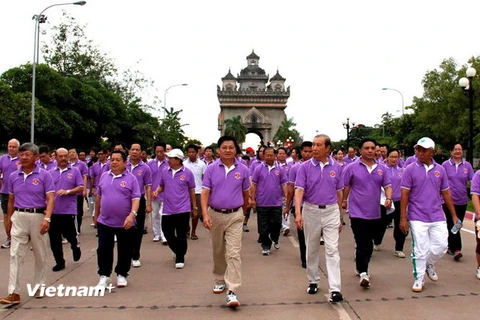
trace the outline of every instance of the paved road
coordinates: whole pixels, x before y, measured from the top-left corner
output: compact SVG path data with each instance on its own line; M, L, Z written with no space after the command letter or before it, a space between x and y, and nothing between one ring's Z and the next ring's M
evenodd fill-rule
M345 228L341 235L340 245L344 302L334 307L327 302L328 289L324 276L317 295L306 294L307 281L304 270L300 266L295 234L281 238L281 249L273 251L270 257L262 257L254 223L250 223L252 232L244 233L243 248L243 285L237 293L242 306L235 311L224 307L224 295L214 295L211 290L213 285L211 273L212 264L210 242L207 231L201 227L198 233L200 240L190 241L184 270L175 270L170 250L159 243L153 243L151 233L147 234L142 249L142 267L131 271L128 287L114 290L103 297L61 297L34 299L28 297L26 286L33 278L32 265L33 255L29 254L24 264L22 303L14 308L0 310L0 318L5 319L116 319L204 319L388 319L465 319L478 317L478 306L480 291L480 281L475 278L474 235L462 230L464 242L464 257L461 262L455 262L447 254L436 268L440 278L438 284L427 281L424 292L416 294L411 291L412 280L410 259L400 259L393 256L392 228L387 230L382 250L374 253L370 268L372 287L366 290L359 287L353 259L353 240L350 228ZM67 268L57 273L48 271L47 285L95 286L98 281L96 262L96 246L95 229L88 227L89 221L85 217L84 232L80 237L83 253L82 259L76 263L72 262L69 247L65 245ZM9 254L7 250L0 250L0 289L6 294L9 265ZM410 239L407 240L405 253L410 253ZM473 230L473 223L469 221L465 224L467 229ZM320 268L325 276L325 265L322 257ZM54 265L50 253L50 268ZM3 230L0 239L5 239Z

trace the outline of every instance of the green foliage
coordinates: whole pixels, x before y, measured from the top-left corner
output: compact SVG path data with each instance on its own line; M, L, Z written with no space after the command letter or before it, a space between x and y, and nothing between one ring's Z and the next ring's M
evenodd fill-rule
M238 144L245 142L246 136L248 132L247 128L243 123L240 116L235 116L235 117L228 119L224 120L225 130L224 132L226 136L227 135L234 137L237 141Z
M287 118L289 119L284 119L281 123L276 133L275 134L272 142L273 142L274 146L279 140L284 144L286 143L287 139L291 138L294 142L294 145L297 145L301 143L303 139L300 135L299 130L295 129L296 123L295 123L293 118Z

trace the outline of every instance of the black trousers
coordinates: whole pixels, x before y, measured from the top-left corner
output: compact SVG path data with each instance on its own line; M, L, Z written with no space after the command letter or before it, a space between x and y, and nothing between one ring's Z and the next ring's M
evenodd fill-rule
M301 262L306 264L306 248L305 235L303 229L298 229L297 227L297 235L299 246ZM295 218L295 207L292 207L291 212ZM303 212L303 207L301 207L300 211Z
M84 215L83 204L84 199L82 194L81 193L77 195L77 213L76 217L77 227L77 232L79 233L81 232L81 228L83 216Z
M98 274L101 276L110 276L112 272L114 254L113 250L115 245L114 236L117 235L117 263L115 269L116 274L127 277L130 269L133 251L133 240L136 230L135 226L127 230L123 228L113 228L97 222L98 243L97 252Z
M356 244L355 258L356 262L356 270L360 273L364 272L368 273L368 267L371 256L373 252L373 241L375 237L379 231L378 230L383 227L383 223L382 219L369 220L365 219L357 218L350 218L351 226L354 237Z
M72 250L78 246L77 234L75 224L76 215L62 214L58 214L54 213L51 217L50 227L48 231L50 240L50 247L52 251L56 264L61 265L65 265L65 262L63 253L62 236L70 243Z
M399 225L400 221L400 201L396 201L394 202L395 210L391 215L393 215L394 222L394 226L393 235L395 242L395 251L403 251L405 240L407 235L403 233L400 229Z
M386 207L382 205L380 205L381 213L381 220L382 222L378 229L376 234L374 238L374 243L375 245L379 245L382 243L387 227L391 222L391 218L389 214L388 216L386 212Z
M136 232L134 236L133 245L133 254L132 259L135 260L139 260L140 258L140 252L142 240L143 238L146 215L146 200L144 195L142 195L140 199L139 208L137 212L136 223Z
M455 234L452 233L451 230L453 226L453 220L450 212L445 204L442 205L446 217L448 232L449 232L448 241L448 247L451 252L460 251L462 250L462 246L461 233L460 231ZM465 216L467 205L455 205L454 206L456 214L459 220L463 221Z
M182 213L167 215L162 215L162 230L170 248L176 256L176 263L185 263L185 257L187 250L187 239L186 235L188 231L190 215L190 212L186 212Z
M282 226L282 207L281 206L277 207L257 207L257 213L259 221L259 231L262 249L271 249L272 242L278 243L279 240L280 230Z

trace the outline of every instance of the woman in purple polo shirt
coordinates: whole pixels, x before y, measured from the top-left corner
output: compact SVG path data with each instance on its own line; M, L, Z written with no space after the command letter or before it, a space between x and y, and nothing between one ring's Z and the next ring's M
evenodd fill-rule
M477 171L472 179L471 188L472 201L476 215L476 251L475 249L476 255L477 267L476 272L476 276L480 281L480 240L479 236L480 232L480 179L480 171Z
M183 269L185 264L185 255L187 251L187 234L189 227L190 214L198 215L198 209L196 201L195 188L195 181L193 173L183 165L184 153L178 149L174 149L167 153L169 168L164 170L160 174L159 186L152 195L155 199L159 193L164 192L164 200L162 216L162 229L170 248L174 254L175 260L175 268L179 269Z
M451 192L456 214L460 220L464 219L468 202L468 198L467 183L472 180L474 173L471 164L463 159L463 149L461 144L457 143L453 147L451 151L451 158L445 161L442 165L444 167L448 177ZM452 234L451 230L454 224L450 213L447 206L444 204L442 205L447 221L447 227L449 231L448 240L448 253L453 256L454 261L459 261L463 256L461 251L462 247L461 233Z

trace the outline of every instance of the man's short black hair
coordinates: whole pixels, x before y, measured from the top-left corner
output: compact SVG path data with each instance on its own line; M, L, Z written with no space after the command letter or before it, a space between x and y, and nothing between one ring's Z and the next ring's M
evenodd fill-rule
M370 138L365 138L361 140L360 144L360 148L363 148L364 144L368 142L370 142L374 143L375 146L377 146L377 142L374 139Z
M304 141L303 143L302 141L301 147L300 147L302 151L305 147L310 147L310 149L313 145L314 144L310 141Z
M237 146L237 142L235 138L231 136L224 135L219 138L217 144L219 148L220 148L223 143L227 141L231 141L233 142L235 146Z
M199 149L199 148L200 147L194 144L189 144L186 149L187 151L192 148L193 149L194 149L197 154Z
M116 154L120 154L124 162L128 161L127 160L127 154L119 150L114 150L111 154L111 155Z
M164 150L165 152L166 148L166 143L162 142L156 142L154 146L154 150L155 149L158 147L162 147Z
M46 153L50 153L50 148L46 145L42 145L38 147L39 151L39 154Z

